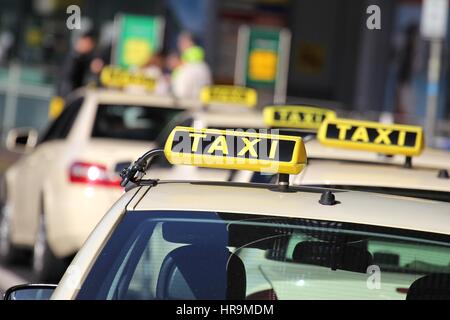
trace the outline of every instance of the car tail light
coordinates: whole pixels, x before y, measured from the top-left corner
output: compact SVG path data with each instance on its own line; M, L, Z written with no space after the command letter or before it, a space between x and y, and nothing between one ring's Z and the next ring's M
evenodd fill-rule
M93 185L100 185L105 186L120 187L120 183L121 179L115 174L108 171L105 165L83 162L75 162L70 166L69 175L70 182L75 183L81 183Z
M407 294L409 289L410 288L404 288L398 287L400 288L396 288L396 292L402 294Z

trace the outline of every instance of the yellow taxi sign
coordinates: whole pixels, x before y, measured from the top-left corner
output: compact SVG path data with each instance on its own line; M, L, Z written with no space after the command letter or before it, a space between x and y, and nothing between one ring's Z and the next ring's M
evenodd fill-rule
M263 111L264 121L266 125L271 127L305 129L313 129L317 130L325 119L336 117L336 113L332 110L324 108L300 105L281 105L279 106L266 106Z
M213 86L209 86L202 88L200 98L202 103L206 105L213 104L217 104L238 105L247 107L252 108L256 106L257 102L257 93L255 89L237 86L223 85L217 85Z
M304 167L307 159L304 144L300 137L241 131L208 129L197 129L189 127L175 127L171 133L165 144L164 152L168 161L173 164L182 164L202 167L267 172L274 173L299 174Z
M328 119L323 122L318 132L318 139L322 144L333 147L338 147L377 152L387 154L396 154L408 156L420 155L424 147L423 129L418 126L391 124L385 124L376 122L352 120L348 119L334 119Z
M122 68L111 66L107 66L102 69L100 76L100 80L103 85L109 87L121 88L132 85L141 86L150 91L154 90L156 86L156 79L147 76L141 73L137 72L130 72Z

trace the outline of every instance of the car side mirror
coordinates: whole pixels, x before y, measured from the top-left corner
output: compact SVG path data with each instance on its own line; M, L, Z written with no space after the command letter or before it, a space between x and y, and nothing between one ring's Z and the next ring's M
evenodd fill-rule
M6 139L6 148L10 151L24 153L31 151L37 144L38 140L38 130L31 128L18 128L12 129L8 132Z
M10 288L5 292L3 300L49 300L55 289L56 289L57 285L37 284L26 284L22 285L18 285Z

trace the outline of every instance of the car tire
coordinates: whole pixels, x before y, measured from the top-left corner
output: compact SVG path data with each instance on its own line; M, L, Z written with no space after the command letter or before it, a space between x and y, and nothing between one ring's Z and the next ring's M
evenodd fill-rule
M30 261L30 250L19 248L12 243L10 238L11 236L11 225L10 212L11 211L7 210L6 201L2 199L0 205L0 258L1 262L8 265L13 264L28 264Z
M47 240L47 235L44 214L41 214L39 220L38 230L34 247L33 248L33 257L32 261L33 273L36 281L44 283L58 283L62 276L67 266L65 259L55 256L50 247Z

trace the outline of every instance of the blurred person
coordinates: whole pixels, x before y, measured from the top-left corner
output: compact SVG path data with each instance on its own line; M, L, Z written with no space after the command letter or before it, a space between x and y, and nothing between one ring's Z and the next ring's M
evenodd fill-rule
M112 47L112 43L109 43L100 47L94 55L91 62L90 67L90 73L88 77L88 83L93 83L97 86L102 86L100 79L100 74L104 67L110 64Z
M182 63L182 61L178 53L176 52L172 52L166 57L165 66L168 73L171 73L176 72L181 65Z
M182 64L182 60L177 52L173 52L168 55L167 56L165 60L164 73L169 76L169 82L171 82L170 80L176 77L178 71ZM170 89L173 91L173 88Z
M94 75L99 75L101 71L105 65L104 60L98 57L96 57L91 61L90 68L91 73L96 74Z
M180 60L176 61L175 57L172 57L173 70L171 79L172 89L175 96L179 98L183 98L198 99L202 88L211 84L212 80L210 68L204 60L204 49L197 45L192 35L188 32L183 32L179 35L177 44L180 55Z
M59 96L64 97L74 90L86 84L88 78L92 72L101 69L102 67L101 63L97 64L93 69L92 63L95 57L94 52L96 45L96 39L94 34L90 31L81 35L75 44L74 50L70 52L64 60L61 72L59 85L57 91Z
M147 76L156 80L157 84L156 83L155 93L160 94L168 94L170 90L170 79L167 78L164 72L165 67L166 63L166 58L163 52L158 52L152 56L146 64L141 69L143 73Z

